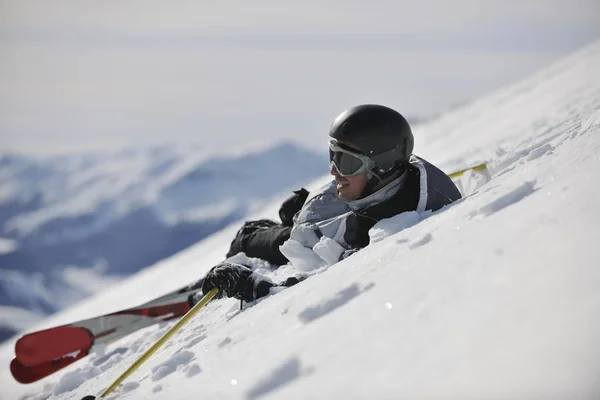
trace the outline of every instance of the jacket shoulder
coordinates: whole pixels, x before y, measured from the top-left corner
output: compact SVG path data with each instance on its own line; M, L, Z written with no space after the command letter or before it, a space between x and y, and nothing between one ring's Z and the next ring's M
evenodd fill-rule
M410 162L412 167L419 169L420 190L419 199L419 203L417 207L417 211L422 211L429 210L436 211L444 206L462 198L461 193L451 179L442 171L434 165L422 158L413 155Z

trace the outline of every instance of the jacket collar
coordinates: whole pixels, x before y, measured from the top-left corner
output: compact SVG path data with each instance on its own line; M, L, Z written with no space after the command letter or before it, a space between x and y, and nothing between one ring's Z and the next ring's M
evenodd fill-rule
M405 171L402 175L391 182L382 188L366 197L356 200L346 202L353 211L357 211L383 202L389 199L395 195L402 187L406 179L407 172Z

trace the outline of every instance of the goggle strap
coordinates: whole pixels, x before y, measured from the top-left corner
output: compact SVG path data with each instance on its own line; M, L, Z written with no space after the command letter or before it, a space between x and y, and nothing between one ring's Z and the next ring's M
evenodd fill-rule
M397 160L400 159L401 152L404 152L405 147L404 143L391 149L385 152L370 157L375 164L377 169L381 169L381 172L386 172L393 168L396 164Z

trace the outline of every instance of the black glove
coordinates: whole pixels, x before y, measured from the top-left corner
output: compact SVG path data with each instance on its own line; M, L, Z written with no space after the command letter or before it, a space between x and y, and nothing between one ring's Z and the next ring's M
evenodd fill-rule
M221 293L228 297L232 297L249 302L269 294L269 289L275 285L259 275L254 273L251 269L243 265L228 262L224 262L212 268L205 277L202 287L203 294L205 294L215 287L219 289Z
M293 191L294 195L284 201L279 210L279 215L283 225L290 227L293 226L293 218L296 213L301 209L305 202L309 194L307 190L303 188L299 189L301 190Z

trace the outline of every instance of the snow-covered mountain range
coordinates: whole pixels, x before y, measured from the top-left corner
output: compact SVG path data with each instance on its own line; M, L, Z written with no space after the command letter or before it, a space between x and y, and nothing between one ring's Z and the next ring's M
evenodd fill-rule
M281 192L291 192L322 173L328 167L325 153L319 154L288 142L250 152L208 156L200 148L173 146L126 150L116 154L94 154L37 159L14 155L0 156L0 341L38 317L51 313L111 284L117 280L181 250L241 218Z
M489 399L594 399L600 396L600 248L596 243L600 213L600 46L600 41L525 80L449 113L416 130L416 152L448 171L483 160L489 161L486 176L468 172L460 181L465 198L435 213L406 213L379 223L371 231L370 246L289 289L281 290L239 311L239 302L231 299L214 300L120 386L108 399L186 399L207 398L248 399L364 398ZM0 347L1 399L77 399L102 392L173 324L165 323L135 333L96 352L45 380L25 387L14 382L7 367L13 355L14 338ZM221 261L237 228L235 223L199 243L38 324L36 329L52 326L138 304L183 285ZM274 201L251 217L276 217L279 201ZM271 272L275 280L294 272L293 265ZM307 187L312 189L329 179L324 176Z

